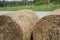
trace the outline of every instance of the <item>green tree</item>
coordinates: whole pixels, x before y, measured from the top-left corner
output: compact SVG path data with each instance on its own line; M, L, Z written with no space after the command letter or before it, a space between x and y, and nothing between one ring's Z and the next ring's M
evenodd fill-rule
M22 0L25 6L28 4L28 0Z
M5 0L3 0L3 8L5 5Z

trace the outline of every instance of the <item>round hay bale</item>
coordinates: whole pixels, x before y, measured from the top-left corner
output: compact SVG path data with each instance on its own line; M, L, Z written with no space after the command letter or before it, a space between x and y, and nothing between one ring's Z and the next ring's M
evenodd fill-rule
M14 20L15 20L16 24L17 24L21 27L23 34L22 32L23 38L23 40L30 40L31 33L34 27L34 25L33 27L34 23L37 23L35 22L39 19L38 18L34 12L29 10L27 11L28 10L23 11L25 10L21 11L11 12L9 14L5 14L5 16L9 16L10 17Z
M60 40L60 15L48 15L50 16L46 16L41 19L37 22L33 31L33 35L31 36L33 36L33 40Z
M11 17L3 15L0 15L0 40L23 40L23 36L21 27L15 22L16 21L11 18Z

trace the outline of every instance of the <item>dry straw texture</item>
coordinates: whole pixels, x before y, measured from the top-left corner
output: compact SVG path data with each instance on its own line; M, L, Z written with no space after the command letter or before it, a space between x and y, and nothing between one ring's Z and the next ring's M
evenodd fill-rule
M22 22L20 23L23 30L24 30L23 33L24 33L23 36L23 40L30 40L32 29L33 31L34 25L36 22L37 20L38 22L38 18L35 13L31 10L21 10L17 12L20 13L19 16L20 19L18 19Z
M1 15L0 18L0 40L23 40L22 38L22 36L23 38L22 31L21 27L17 24L16 23L11 17L3 15Z
M55 11L53 13L55 12L55 14L51 14L42 18L36 24L33 32L33 40L60 40L60 15L59 15L60 12L59 11ZM58 15L57 12L59 12ZM56 14L57 14L57 15Z
M31 33L34 27L33 27L34 23L38 20L38 18L35 13L32 11L31 10L21 10L21 11L11 12L9 14L6 14L4 16L10 17L14 22L12 23L11 25L13 25L13 23L16 23L18 25L17 28L15 29L15 31L13 31L13 33L15 32L22 35L21 36L18 35L18 37L16 36L17 39L15 39L15 35L14 38L12 38L12 40L15 39L15 40L30 40ZM16 31L17 28L20 30ZM14 35L14 34L11 34L10 36ZM5 23L7 23L7 25L9 24L6 22ZM19 39L19 37L22 39ZM10 38L8 40L11 40ZM2 37L0 37L1 39ZM14 26L15 27L16 25ZM20 32L17 32L20 31ZM5 37L8 38L8 37ZM3 18L2 18L4 20ZM7 20L9 22L9 21ZM9 28L9 26L8 27ZM6 19L5 20L6 20ZM3 22L3 21L2 21ZM3 23L2 23L3 24ZM6 25L5 25L6 26ZM11 27L12 28L12 27ZM19 27L19 28L18 27ZM7 30L6 30L7 31ZM8 31L9 32L9 31ZM9 33L8 33L9 34ZM7 35L8 36L8 35Z

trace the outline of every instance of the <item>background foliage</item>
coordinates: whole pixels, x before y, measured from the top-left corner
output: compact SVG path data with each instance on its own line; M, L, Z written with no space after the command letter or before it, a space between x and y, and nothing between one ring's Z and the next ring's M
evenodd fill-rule
M39 10L45 10L43 11L50 10L48 11L53 10L59 8L60 8L60 0L38 0L30 1L26 0L18 1L7 1L3 0L1 1L0 2L0 10L15 10L26 9Z

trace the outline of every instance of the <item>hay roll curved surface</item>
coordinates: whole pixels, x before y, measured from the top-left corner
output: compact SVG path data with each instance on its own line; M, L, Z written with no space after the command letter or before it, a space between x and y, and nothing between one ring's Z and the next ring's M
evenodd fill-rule
M9 14L5 14L5 16L8 16L15 20L15 21L22 29L23 34L22 32L23 35L23 40L30 40L31 33L34 27L34 25L33 27L34 23L38 20L38 18L34 12L29 10L24 10L20 11L12 12Z
M31 10L21 10L17 12L19 13L19 19L22 23L19 24L23 24L21 26L23 30L23 40L30 40L32 29L33 31L34 25L38 19L37 15Z
M22 29L21 28L15 21L15 19L14 21L11 17L3 15L0 15L0 40L23 40L23 38L21 37L23 37L22 33Z
M46 16L39 20L39 21L35 26L35 28L33 32L33 40L60 40L60 15L48 15L50 16Z

